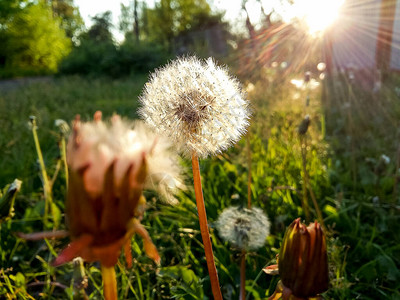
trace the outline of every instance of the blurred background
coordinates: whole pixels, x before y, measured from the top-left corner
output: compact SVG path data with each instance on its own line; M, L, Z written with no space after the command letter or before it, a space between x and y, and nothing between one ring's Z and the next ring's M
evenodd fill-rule
M269 67L273 63L285 63L293 68L304 67L305 63L311 64L310 58L317 62L321 59L324 34L336 21L345 32L350 25L363 34L355 42L351 35L338 39L337 43L341 45L337 56L343 56L343 51L349 51L352 55L340 58L339 67L360 63L371 68L372 59L370 51L374 52L375 46L372 40L376 40L379 26L379 1L364 3L345 3L352 7L353 13L339 13L344 1L289 0L275 1L248 0L222 1L190 0L134 1L100 1L75 0L32 1L2 0L0 10L0 77L4 78L50 74L101 74L114 77L122 77L138 71L146 72L178 55L195 54L202 57L213 56L228 63L240 63L243 68L250 68L242 65L256 61L258 66ZM368 61L361 61L355 57L362 53ZM359 51L358 47L371 47L369 51ZM348 40L355 45L349 49ZM359 22L366 23L372 22L362 27ZM341 36L339 30L334 31Z

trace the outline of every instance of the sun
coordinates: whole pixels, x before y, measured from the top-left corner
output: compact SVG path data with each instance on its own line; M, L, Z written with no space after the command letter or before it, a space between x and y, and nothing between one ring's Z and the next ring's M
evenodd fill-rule
M330 25L334 23L337 18L338 18L340 9L344 2L344 0L297 0L294 4L292 8L292 14L296 17L304 20L308 27L310 35L316 34L324 32Z
M308 1L310 2L314 2L314 5L309 7L309 10L305 16L308 27L311 34L315 33L322 32L335 22L339 15L340 8L344 1L342 0L318 0L316 1Z

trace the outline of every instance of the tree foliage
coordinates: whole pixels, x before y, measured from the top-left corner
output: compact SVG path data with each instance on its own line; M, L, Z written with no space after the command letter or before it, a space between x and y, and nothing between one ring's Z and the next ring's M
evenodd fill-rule
M74 4L74 0L47 0L52 9L53 15L61 18L61 27L65 32L68 37L72 39L73 43L77 41L77 37L83 30L84 22L80 14L79 10Z
M60 25L61 20L53 15L51 8L45 2L32 3L28 3L24 6L16 5L15 1L7 0L10 5L8 8L8 13L3 16L3 22L0 31L0 40L3 46L0 52L0 76L13 76L56 72L58 64L64 56L68 54L70 50L71 42Z
M199 29L203 26L207 25L212 19L212 22L221 22L222 15L213 14L207 0L159 0L153 9L147 9L143 14L143 18L146 18L146 23L144 28L143 28L149 40L161 43L167 47L171 47L174 38L183 33L193 30Z
M94 41L101 42L112 42L113 39L111 31L113 25L112 24L112 15L111 11L106 11L106 12L95 15L97 16L92 17L93 24L87 33L87 38Z

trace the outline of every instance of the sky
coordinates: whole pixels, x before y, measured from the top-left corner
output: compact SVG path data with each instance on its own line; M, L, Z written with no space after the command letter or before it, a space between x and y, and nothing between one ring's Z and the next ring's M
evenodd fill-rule
M306 17L310 26L314 30L318 29L334 18L337 7L341 5L344 0L296 0L292 6L281 4L282 0L260 0L263 4L264 10L268 13L272 8L281 15L284 21L288 22L295 17ZM117 28L119 19L121 3L127 5L131 0L75 0L74 2L78 7L87 27L91 27L91 17L108 10L112 11L113 23ZM226 11L225 20L230 21L233 25L245 27L244 22L245 15L241 7L242 0L208 0L212 8ZM257 24L260 19L260 3L256 0L248 0L246 6L253 24ZM122 34L115 28L113 31L114 36L119 41L123 39ZM154 7L154 0L145 0L148 7ZM239 28L235 28L233 29L240 30Z

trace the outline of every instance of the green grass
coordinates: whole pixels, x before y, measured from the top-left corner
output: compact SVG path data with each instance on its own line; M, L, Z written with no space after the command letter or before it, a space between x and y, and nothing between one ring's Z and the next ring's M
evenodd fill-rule
M252 204L262 208L271 220L271 233L262 249L248 253L246 290L250 299L266 299L274 290L279 277L263 274L262 267L275 262L285 228L297 217L305 218L301 203L303 188L301 145L296 129L307 113L311 116L311 124L307 134L307 166L312 188L323 212L324 220L329 230L328 244L329 250L331 289L324 295L326 299L400 299L400 274L399 197L393 191L397 159L396 152L399 144L396 130L387 130L400 115L400 108L389 86L379 94L379 100L355 86L351 90L353 100L350 115L342 106L348 100L349 87L343 79L337 79L339 83L310 91L297 89L286 80L254 82L254 90L249 93L253 110L252 124L249 130L252 155ZM55 268L48 264L67 243L68 239L46 242L26 242L11 234L18 231L33 232L42 230L43 197L32 134L28 124L30 114L37 117L38 133L48 172L53 174L59 152L57 142L60 138L53 121L61 118L69 122L79 113L86 121L98 109L108 116L115 112L127 118L136 118L137 100L147 76L143 75L124 80L88 79L77 77L58 78L46 83L37 83L2 93L0 97L0 111L5 112L0 120L0 182L3 187L17 177L24 182L15 204L16 215L12 220L1 224L0 241L1 250L0 293L21 298L73 299L73 268L71 264ZM147 191L148 207L143 222L161 254L162 265L159 270L143 253L141 239L132 239L134 262L132 269L125 269L122 258L116 268L120 299L197 299L210 298L211 292L201 240L193 189L189 188L179 196L180 204L174 207L161 204L152 198L158 196ZM213 224L224 208L233 205L245 205L247 198L247 163L246 144L244 139L226 153L200 162L203 180L204 195L219 276L225 298L238 299L240 253L219 238ZM101 298L102 290L99 266L95 264L84 264L89 283L86 292L91 300ZM65 186L62 171L53 188L54 198L63 224ZM381 165L380 158L383 153L391 158L389 165ZM313 220L317 216L309 199ZM310 106L305 105L306 95L310 95ZM189 162L185 161L189 173Z
M0 182L6 183L11 181L17 176L24 181L24 190L33 191L36 187L33 181L35 181L37 169L35 164L36 160L36 155L32 141L32 135L29 125L29 119L32 115L36 117L38 128L38 133L45 157L46 165L51 168L58 153L57 139L58 131L54 123L56 119L62 119L69 123L73 120L76 114L80 114L83 120L89 120L97 110L101 110L106 117L116 113L129 119L137 118L136 110L138 105L137 98L148 76L140 74L138 76L122 80L100 79L91 80L80 77L71 77L57 78L39 83L34 83L18 88L5 90L0 95L0 110L2 114L0 121L0 146L2 157L0 164Z

